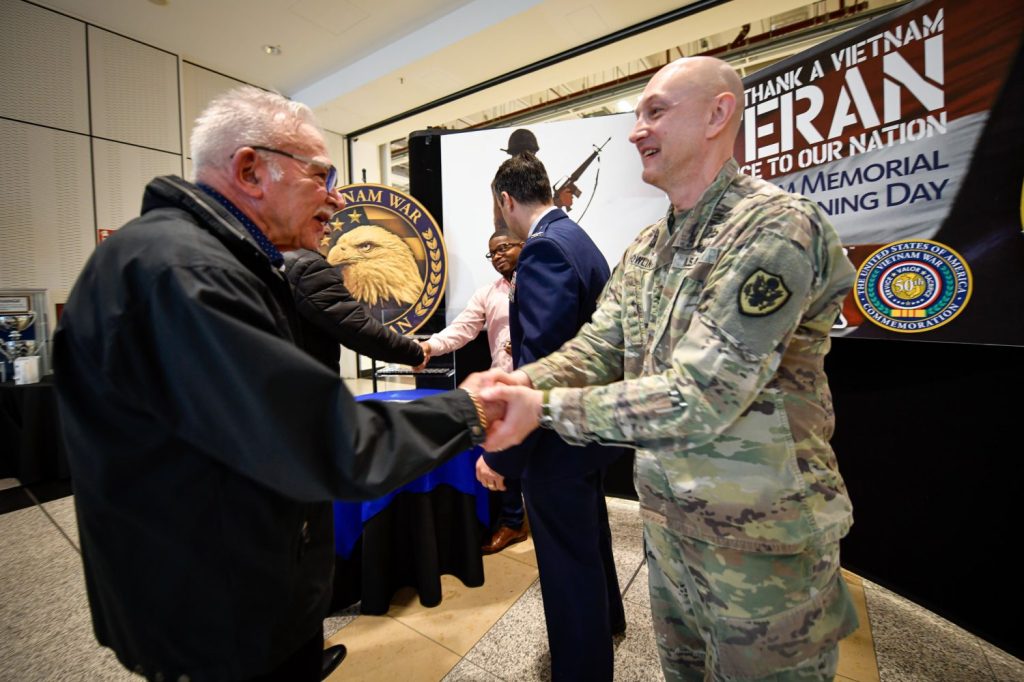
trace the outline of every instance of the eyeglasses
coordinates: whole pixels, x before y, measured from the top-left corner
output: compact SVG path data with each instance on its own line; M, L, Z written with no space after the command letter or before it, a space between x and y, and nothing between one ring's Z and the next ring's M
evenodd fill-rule
M256 145L246 145L253 149L268 152L279 154L327 171L324 181L326 191L330 192L334 190L337 179L337 171L336 167L327 163L304 156L264 146Z
M488 260L492 260L495 255L502 254L512 248L521 247L523 243L521 242L510 242L501 244L494 248L494 250L485 254L485 258Z

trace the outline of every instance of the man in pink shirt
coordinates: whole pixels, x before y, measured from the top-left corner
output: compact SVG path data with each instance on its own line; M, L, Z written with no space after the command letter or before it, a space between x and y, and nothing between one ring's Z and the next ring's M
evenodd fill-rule
M421 343L426 358L449 353L462 347L474 339L486 327L492 360L491 367L511 372L513 368L509 327L509 298L510 284L523 243L505 229L499 228L490 237L486 256L501 277L477 290L470 299L466 307L450 325ZM528 535L524 522L523 505L519 481L506 479L506 490L502 493L502 508L491 541L483 546L484 553L495 553L509 545L525 540Z
M508 315L510 283L517 264L522 242L513 237L507 229L497 229L488 241L489 250L486 256L501 277L494 281L476 290L465 308L450 325L420 344L428 357L447 354L464 346L475 338L483 328L487 329L493 368L500 368L511 372L512 364Z

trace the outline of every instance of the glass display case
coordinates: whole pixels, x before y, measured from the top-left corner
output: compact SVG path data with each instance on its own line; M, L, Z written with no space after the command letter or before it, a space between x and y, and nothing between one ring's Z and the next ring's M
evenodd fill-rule
M18 357L36 356L40 358L40 375L51 374L49 319L48 313L47 294L45 289L0 289L0 381L14 381L14 362Z

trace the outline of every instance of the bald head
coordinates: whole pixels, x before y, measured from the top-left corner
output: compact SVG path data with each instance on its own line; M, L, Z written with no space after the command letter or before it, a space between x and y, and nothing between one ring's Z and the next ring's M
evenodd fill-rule
M637 121L629 137L640 153L645 181L665 191L678 209L688 208L712 181L732 154L741 119L743 90L742 82L733 68L723 61L708 56L677 59L659 70L646 86L636 108Z
M722 95L726 94L730 95L733 106L723 133L732 142L738 133L742 114L743 90L742 81L734 68L725 61L712 57L697 56L680 58L663 67L651 80L663 78L670 88L688 91L689 96L709 105Z

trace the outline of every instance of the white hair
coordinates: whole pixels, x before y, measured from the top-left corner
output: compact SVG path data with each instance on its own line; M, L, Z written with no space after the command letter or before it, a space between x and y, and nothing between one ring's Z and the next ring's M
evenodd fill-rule
M281 95L249 86L241 86L225 93L212 100L195 121L190 140L190 148L193 164L193 174L198 177L204 169L222 167L229 164L231 155L240 147L248 145L260 145L274 147L294 141L303 125L309 125L322 134L313 112L307 105L289 100ZM272 172L280 173L275 164L268 159Z

